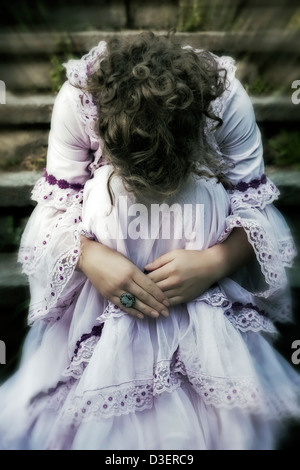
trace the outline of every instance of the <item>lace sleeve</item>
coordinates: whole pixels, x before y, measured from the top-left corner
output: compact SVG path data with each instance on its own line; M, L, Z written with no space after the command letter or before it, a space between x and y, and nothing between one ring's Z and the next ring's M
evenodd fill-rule
M37 204L31 215L23 234L19 252L19 260L29 280L31 297L28 321L30 325L37 320L56 321L60 319L67 306L72 303L82 283L86 280L84 275L75 269L80 255L80 234L84 232L81 218L84 183L90 179L95 169L103 164L101 142L97 137L94 126L97 121L95 104L89 98L82 99L82 91L74 85L86 81L89 72L104 51L103 44L93 49L90 54L77 61L70 61L66 66L68 79L62 87L56 98L52 115L47 158L47 166L43 177L38 180L32 192L32 198Z
M256 262L248 267L246 283L250 286L258 298L267 298L276 304L275 320L282 321L287 321L291 319L291 308L286 305L290 302L287 293L289 289L286 268L292 266L293 260L296 254L296 247L289 228L283 216L273 203L280 195L274 183L265 175L261 135L257 125L251 100L241 84L234 76L231 67L229 86L225 93L213 104L215 112L224 120L221 127L212 133L208 122L207 131L216 150L222 158L230 162L230 166L227 175L233 186L229 193L231 205L231 213L227 220L227 226L219 241L223 241L234 227L240 227L244 229L256 255Z

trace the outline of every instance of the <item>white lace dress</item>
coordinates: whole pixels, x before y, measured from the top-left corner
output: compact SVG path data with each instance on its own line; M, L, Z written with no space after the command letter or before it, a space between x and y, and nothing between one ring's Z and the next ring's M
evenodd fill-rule
M229 193L213 179L208 180L191 177L177 199L174 219L170 215L174 207L165 207L160 222L154 222L151 212L142 209L117 179L113 179L113 190L117 200L127 201L116 219L106 211L109 200L106 185L110 167L103 159L100 142L94 129L98 114L91 97L71 84L83 85L105 53L106 44L102 42L87 55L66 65L68 79L57 96L53 112L46 171L33 190L33 199L38 202L25 230L20 251L20 260L30 280L31 302L28 320L31 328L25 342L21 363L16 373L0 387L0 449L124 449L128 450L252 449L274 449L286 418L299 417L299 375L271 344L277 333L274 322L291 320L289 290L285 270L292 262L296 250L289 230L281 215L272 203L278 196L278 190L264 174L261 140L250 101L242 86L234 76L234 61L227 57L216 58L221 66L228 70L228 88L221 98L215 100L214 110L225 121L220 129L213 132L211 122L207 122L207 135L222 159L226 155L236 164L228 174L236 189ZM256 260L231 278L224 279L189 304L172 307L168 318L136 320L103 298L83 275L75 270L80 250L79 235L84 233L118 250L133 260L141 269L158 256L175 248L204 249L224 240L234 227L243 227L256 253ZM151 227L151 236L139 237L128 236L130 207L137 211L140 227ZM169 237L163 237L163 224L168 221ZM192 207L191 217L181 217L186 207ZM188 236L187 223L197 237Z

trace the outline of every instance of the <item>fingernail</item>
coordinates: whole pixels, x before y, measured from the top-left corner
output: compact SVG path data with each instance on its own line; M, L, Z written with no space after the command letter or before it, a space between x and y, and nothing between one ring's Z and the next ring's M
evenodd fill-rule
M140 319L144 319L144 315L139 313L138 312L137 317Z
M151 311L151 316L157 318L159 315L160 314L156 311Z
M163 310L162 309L161 314L167 317L168 315L169 317L169 312L167 310Z
M163 303L165 306L169 307L170 305L170 304L168 300L164 300Z

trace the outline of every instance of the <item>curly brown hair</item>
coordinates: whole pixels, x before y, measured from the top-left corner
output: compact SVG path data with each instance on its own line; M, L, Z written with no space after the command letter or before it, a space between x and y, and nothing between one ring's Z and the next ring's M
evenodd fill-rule
M216 121L218 127L223 121L212 112L211 102L222 94L225 88L226 70L221 74L213 55L206 51L196 53L190 48L184 48L174 40L174 32L163 35L157 35L152 32L144 32L126 39L111 38L107 45L107 55L102 59L96 72L89 77L87 91L92 94L98 108L98 133L104 144L105 156L115 169L111 176L116 174L121 177L125 188L137 195L166 198L174 195L180 188L188 175L192 172L200 176L215 176L221 181L225 181L222 164L208 143L204 133L205 121L207 117Z

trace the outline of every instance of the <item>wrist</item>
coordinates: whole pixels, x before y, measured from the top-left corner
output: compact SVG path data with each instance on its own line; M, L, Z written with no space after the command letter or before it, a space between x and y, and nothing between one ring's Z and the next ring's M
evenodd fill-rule
M76 270L80 271L84 273L85 273L86 261L86 260L88 256L89 249L91 246L91 244L95 243L94 241L82 235L80 237L80 255L77 263Z
M206 250L210 260L209 267L210 265L210 275L213 282L214 283L225 277L229 275L231 271L230 266L230 259L228 256L228 251L226 246L222 244L216 244Z
M256 257L253 249L247 238L247 236L244 230L239 228L233 230L226 240L207 249L208 254L211 258L210 264L211 268L214 272L214 282L216 282L223 278L231 275L248 264L252 260Z

